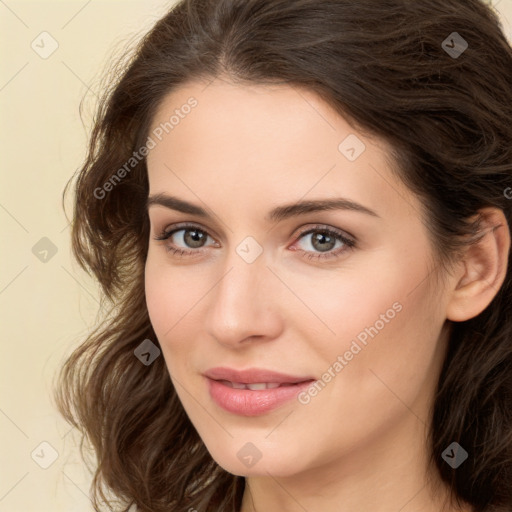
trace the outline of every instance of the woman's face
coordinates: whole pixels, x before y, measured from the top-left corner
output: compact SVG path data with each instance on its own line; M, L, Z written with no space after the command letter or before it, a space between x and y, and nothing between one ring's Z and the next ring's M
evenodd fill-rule
M152 148L148 156L151 232L146 267L147 308L174 386L189 417L216 462L233 474L288 476L344 462L347 469L384 456L388 444L408 461L417 455L411 447L420 445L444 353L444 326L448 293L433 283L435 266L426 229L421 222L419 201L391 174L388 146L355 130L313 93L290 86L242 86L215 79L209 86L195 81L170 94L158 109L151 127ZM318 201L341 201L330 209L313 208ZM167 240L155 240L166 232Z

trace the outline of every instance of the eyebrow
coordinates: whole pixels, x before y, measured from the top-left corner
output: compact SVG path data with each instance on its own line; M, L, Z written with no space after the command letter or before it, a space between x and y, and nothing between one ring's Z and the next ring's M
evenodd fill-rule
M319 211L336 210L348 210L362 213L379 218L381 217L374 211L356 202L343 198L335 198L331 199L311 200L293 203L276 207L271 210L264 219L269 222L276 222L284 220L291 217ZM212 217L206 210L199 206L170 195L162 193L149 196L147 200L147 208L158 205L184 213L195 215L205 218L211 219Z

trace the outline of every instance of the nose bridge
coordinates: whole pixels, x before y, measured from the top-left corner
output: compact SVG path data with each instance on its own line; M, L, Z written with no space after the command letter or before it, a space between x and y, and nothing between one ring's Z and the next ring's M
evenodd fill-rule
M273 285L272 281L274 277L266 265L266 259L262 250L257 251L256 245L250 240L245 240L230 252L225 261L224 271L220 280L214 288L207 323L207 327L211 335L220 342L235 344L251 336L273 335L273 331L276 326L277 314L274 302L276 295L271 292Z
M229 254L226 256L224 277L218 285L219 289L218 292L221 300L226 299L229 304L230 300L240 300L244 301L251 297L255 297L263 287L268 286L269 271L266 266L266 255L262 246L253 236L247 236L237 245L230 249Z
M218 284L216 296L218 305L222 307L224 315L228 315L238 309L248 313L250 308L254 315L255 309L262 306L260 294L268 284L270 271L266 268L264 255L261 254L253 260L245 258L250 252L240 255L240 248L244 248L243 244L234 249L226 259L226 272L224 272L224 276Z

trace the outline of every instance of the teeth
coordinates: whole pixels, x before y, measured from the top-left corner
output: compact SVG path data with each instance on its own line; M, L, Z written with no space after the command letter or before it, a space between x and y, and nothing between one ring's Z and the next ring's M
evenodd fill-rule
M251 390L262 390L267 389L267 384L265 383L254 383L250 384L247 384L247 388Z
M289 385L291 384L267 383L254 383L248 384L232 382L225 380L221 380L223 384L235 389L261 390L269 389L273 389L277 388L281 386Z

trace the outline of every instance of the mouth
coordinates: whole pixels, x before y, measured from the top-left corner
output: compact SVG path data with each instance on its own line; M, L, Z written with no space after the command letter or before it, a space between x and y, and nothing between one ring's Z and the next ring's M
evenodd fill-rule
M294 398L317 379L310 377L304 377L289 375L262 369L252 369L239 371L227 368L215 368L203 373L207 381L209 394L214 403L224 410L237 415L246 416L255 416L265 414L282 406Z

